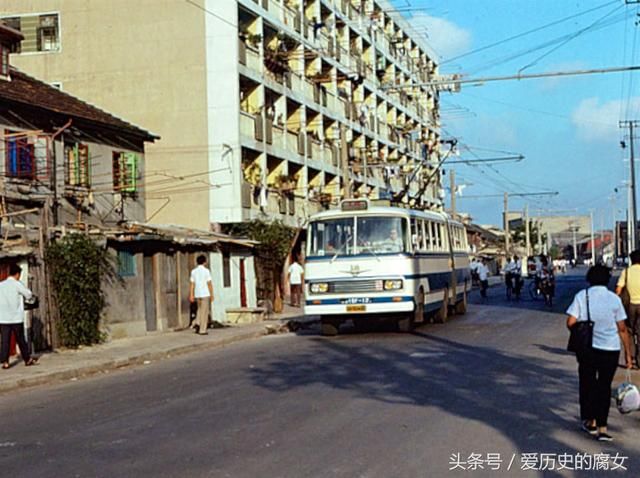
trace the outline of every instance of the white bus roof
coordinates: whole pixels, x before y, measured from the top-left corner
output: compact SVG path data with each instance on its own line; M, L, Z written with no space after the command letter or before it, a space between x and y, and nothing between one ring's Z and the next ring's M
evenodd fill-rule
M431 211L414 210L406 208L383 206L369 206L366 210L348 211L343 211L339 209L334 209L320 212L315 214L309 218L309 222L318 220L343 217L348 216L373 215L399 215L412 216L442 221L447 220L451 223L461 225L458 221L452 220L448 214L439 212Z

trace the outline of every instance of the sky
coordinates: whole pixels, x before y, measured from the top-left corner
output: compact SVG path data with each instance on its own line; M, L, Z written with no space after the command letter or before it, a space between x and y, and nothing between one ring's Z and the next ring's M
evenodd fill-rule
M458 138L460 159L492 158L518 154L526 156L522 162L503 162L443 167L447 175L450 168L456 168L456 182L464 186L456 204L459 212L470 212L476 222L483 224L502 224L503 197L473 197L477 196L556 191L558 196L510 197L509 210L522 210L527 203L532 214L588 214L593 209L595 229L612 228L614 209L619 220L626 215L629 148L622 150L620 140L629 144L628 131L619 127L619 120L640 120L640 71L568 77L490 82L479 85L463 85L460 93L441 93L443 138ZM457 73L472 78L565 71L640 65L640 5L626 5L623 0L395 0L415 29L440 54L440 74ZM449 178L446 174L442 181L448 186Z

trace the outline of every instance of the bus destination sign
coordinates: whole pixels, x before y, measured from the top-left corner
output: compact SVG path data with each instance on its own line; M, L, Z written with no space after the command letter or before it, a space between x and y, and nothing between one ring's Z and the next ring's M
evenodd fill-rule
M357 200L346 200L342 201L341 206L341 211L364 211L368 209L368 201L365 199L359 199Z

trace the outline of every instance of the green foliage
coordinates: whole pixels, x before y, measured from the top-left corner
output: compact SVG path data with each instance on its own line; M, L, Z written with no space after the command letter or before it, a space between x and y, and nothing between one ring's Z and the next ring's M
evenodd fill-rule
M295 229L287 226L278 220L267 222L258 219L248 222L240 223L232 225L229 231L231 235L243 236L261 242L256 247L257 256L270 257L274 262L277 269L282 267L290 250L291 243L296 233Z
M524 223L523 224L511 230L511 238L514 243L524 245L526 241L526 227ZM531 245L534 248L538 247L538 225L534 221L530 221L530 234L529 234ZM542 244L546 243L547 239L547 235L542 233L541 238Z
M290 251L291 243L296 234L296 230L285 225L280 221L267 222L259 220L249 222L234 224L227 230L229 234L246 237L261 242L255 247L257 282L257 294L259 299L266 299L275 300L275 291L280 288L280 277L283 266Z
M104 280L115 277L114 268L106 250L84 235L72 234L50 244L45 251L45 260L49 268L52 285L59 312L58 332L61 343L69 347L77 347L81 345L90 345L101 342L104 337L100 330L100 321L105 302L102 286Z

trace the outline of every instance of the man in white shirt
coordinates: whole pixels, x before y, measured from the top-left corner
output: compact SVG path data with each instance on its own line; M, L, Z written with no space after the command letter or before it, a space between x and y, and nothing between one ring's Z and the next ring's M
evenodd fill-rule
M192 303L197 302L196 328L196 332L202 335L207 335L207 331L209 319L210 305L214 299L213 289L211 275L207 265L207 260L205 255L199 255L197 259L197 267L191 271L190 282L190 292L189 299Z
M9 270L9 277L0 283L0 326L1 344L0 359L3 369L9 369L9 359L10 337L13 332L20 350L21 356L24 361L26 366L36 365L37 359L31 356L30 349L25 339L24 324L24 299L30 300L34 294L19 281L22 270L17 264L11 264Z
M304 269L295 258L294 261L289 267L288 271L290 288L291 290L291 305L294 307L300 307L300 298L304 276Z
M487 297L488 282L489 270L486 264L485 258L484 260L483 258L480 264L477 269L478 275L479 277L481 290L480 291L482 297L485 298Z

